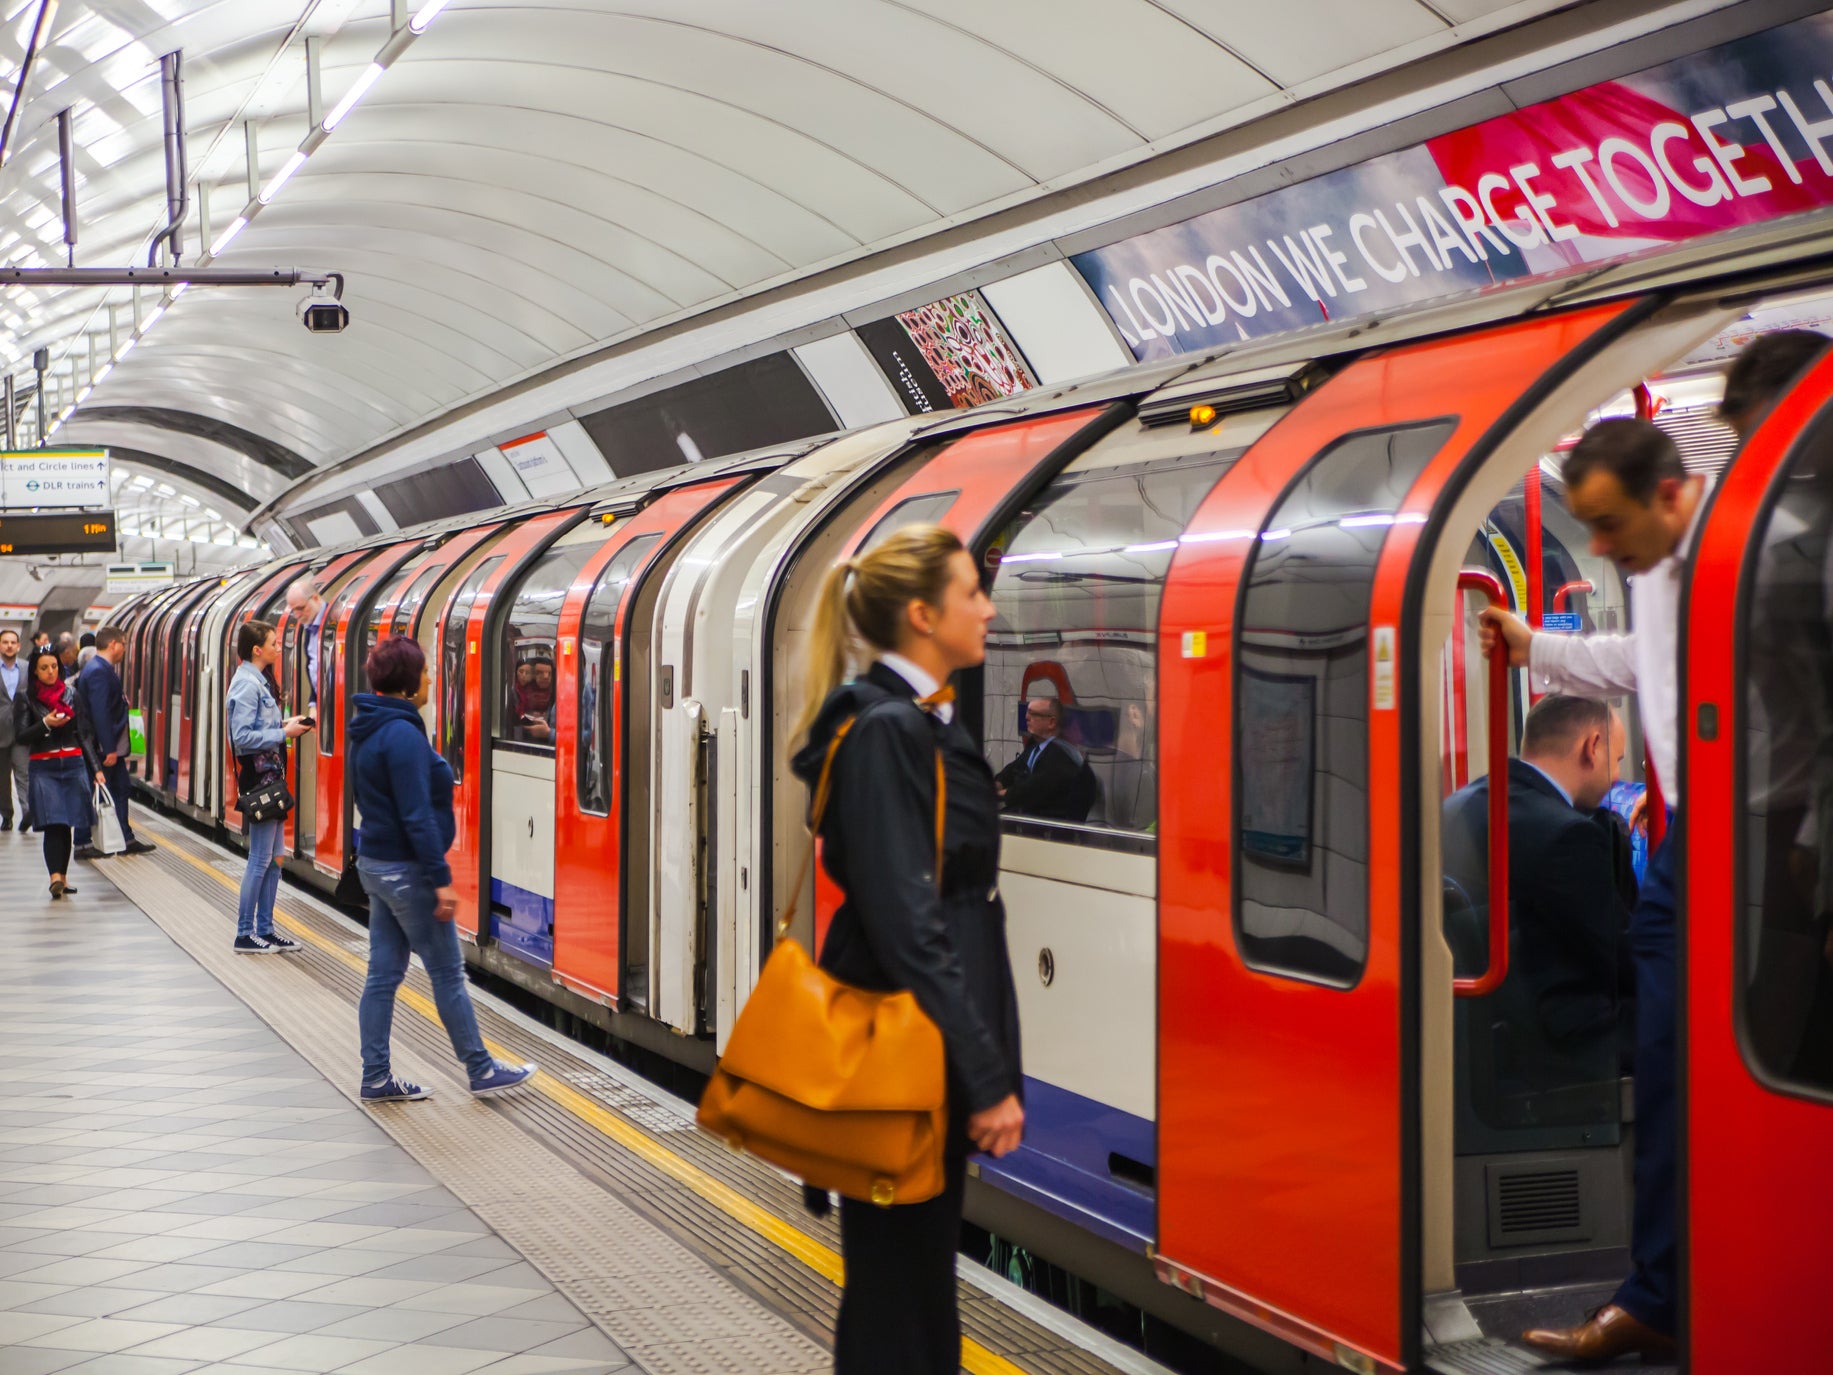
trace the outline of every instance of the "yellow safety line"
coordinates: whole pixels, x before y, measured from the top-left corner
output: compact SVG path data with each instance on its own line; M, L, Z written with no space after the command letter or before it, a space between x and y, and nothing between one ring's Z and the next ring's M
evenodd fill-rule
M738 1222L758 1234L837 1285L843 1283L843 1261L838 1252L753 1201L546 1072L538 1071L529 1084L551 1101L607 1135ZM972 1375L1026 1375L1021 1367L964 1335L963 1366ZM355 971L366 972L366 961L314 932L290 914L276 910L276 918L287 930ZM229 889L239 890L239 884L179 844L170 844L170 851ZM403 983L396 996L430 1022L442 1026L432 1000ZM509 1059L509 1052L487 1038L484 1042L493 1055Z

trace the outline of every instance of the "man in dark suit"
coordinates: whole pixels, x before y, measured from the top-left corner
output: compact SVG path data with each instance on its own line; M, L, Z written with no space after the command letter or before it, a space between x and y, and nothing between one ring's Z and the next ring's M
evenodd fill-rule
M96 636L96 652L75 680L80 729L95 758L102 761L97 780L107 785L120 824L128 855L152 852L156 846L135 836L128 817L129 781L126 761L130 738L129 713L118 669L128 647L123 632L112 626L104 626ZM84 858L97 858L91 846Z
M1060 706L1055 698L1031 698L1026 705L1027 744L1020 754L995 777L1004 810L1009 814L1080 823L1085 821L1096 799L1099 789L1092 770L1080 751L1057 736L1061 725Z
M1510 980L1521 980L1541 1035L1564 1065L1594 1065L1612 1074L1618 1060L1607 1052L1613 1042L1626 1054L1633 1024L1625 1015L1634 980L1627 942L1628 915L1635 901L1633 870L1628 867L1627 840L1614 817L1597 811L1621 765L1627 742L1620 715L1604 700L1550 694L1528 712L1520 757L1508 761L1511 940ZM1490 779L1485 777L1455 792L1444 804L1442 844L1445 871L1475 903L1482 904L1488 881L1488 808Z

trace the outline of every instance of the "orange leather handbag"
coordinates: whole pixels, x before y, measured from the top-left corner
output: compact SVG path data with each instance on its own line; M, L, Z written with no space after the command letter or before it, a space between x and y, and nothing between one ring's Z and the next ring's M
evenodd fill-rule
M821 969L800 944L786 936L797 905L794 897L777 923L777 942L732 1030L728 1045L699 1104L698 1123L737 1149L745 1150L822 1189L883 1206L924 1201L944 1188L943 1150L946 1127L945 1062L942 1035L909 991L873 992L847 985ZM853 722L848 720L830 743L817 786L811 828L818 833L828 796L833 759ZM937 751L937 879L940 883L945 794L942 759ZM793 892L799 895L812 863L813 837Z

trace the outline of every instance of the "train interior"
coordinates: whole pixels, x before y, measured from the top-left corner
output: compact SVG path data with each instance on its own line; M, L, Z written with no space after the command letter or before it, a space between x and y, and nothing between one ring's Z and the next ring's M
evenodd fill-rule
M1597 807L1598 822L1613 836L1610 907L1617 927L1594 934L1597 960L1586 980L1548 962L1546 936L1512 927L1507 977L1493 991L1455 998L1451 1026L1452 1257L1455 1285L1485 1328L1506 1333L1543 1320L1567 1321L1605 1302L1629 1267L1634 1122L1634 981L1625 927L1650 851L1644 799L1649 785L1636 700L1632 694L1609 702L1622 731L1614 781ZM1827 330L1833 322L1833 292L1784 293L1648 329L1649 342L1673 352L1609 396L1571 389L1564 431L1522 468L1524 434L1505 446L1457 505L1448 529L1461 533L1487 501L1467 540L1448 532L1432 567L1448 608L1442 648L1428 645L1425 694L1432 788L1422 789L1422 833L1437 833L1440 867L1438 919L1457 979L1475 980L1491 965L1488 857L1454 796L1491 772L1498 750L1519 759L1527 711L1544 693L1525 670L1505 671L1504 721L1492 720L1492 668L1478 645L1478 613L1494 600L1560 634L1631 630L1626 579L1611 561L1592 552L1588 533L1567 507L1559 461L1588 425L1612 416L1651 419L1676 441L1688 473L1704 477L1709 492L1734 455L1738 438L1718 414L1726 368L1741 349L1760 334L1787 329ZM1617 362L1609 357L1580 374L1595 391ZM1796 1013L1811 995L1812 978L1791 1002ZM1508 484L1498 500L1480 495Z

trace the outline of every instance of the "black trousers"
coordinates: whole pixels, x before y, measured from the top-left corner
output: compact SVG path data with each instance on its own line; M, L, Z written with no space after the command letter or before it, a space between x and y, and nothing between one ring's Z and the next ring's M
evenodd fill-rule
M51 825L43 828L43 852L48 875L67 874L72 850L72 828L67 825Z
M946 1185L940 1196L922 1203L884 1207L842 1198L840 1219L845 1278L835 1340L835 1375L957 1375L960 1368L961 1332L957 1308L956 1255L960 1244L966 1157L950 1154L945 1161Z

